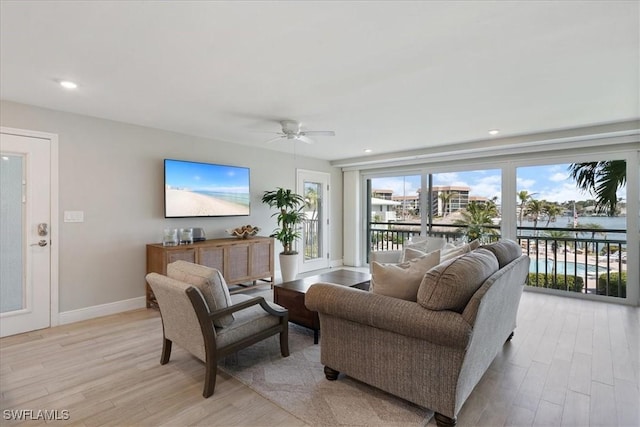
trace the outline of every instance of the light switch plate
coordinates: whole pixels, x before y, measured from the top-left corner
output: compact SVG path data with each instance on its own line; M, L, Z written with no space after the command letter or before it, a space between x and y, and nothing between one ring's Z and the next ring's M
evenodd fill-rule
M64 211L64 222L84 222L84 212L82 211Z

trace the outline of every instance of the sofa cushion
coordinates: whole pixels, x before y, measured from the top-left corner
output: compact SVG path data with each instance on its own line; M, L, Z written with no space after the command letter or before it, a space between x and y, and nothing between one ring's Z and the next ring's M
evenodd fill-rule
M234 313L234 323L229 327L216 330L216 345L220 348L237 342L245 338L249 338L266 329L278 325L280 321L280 317L272 315L266 311L259 305L254 305L238 311ZM244 294L235 294L231 296L233 304L238 304L252 299L254 297ZM266 301L271 308L277 311L287 311L284 307L268 301Z
M492 252L496 257L501 268L508 264L523 254L522 249L515 241L511 240L501 240L501 241L488 245L481 246L486 249Z
M431 310L450 310L462 313L468 302L485 280L498 270L498 261L493 253L485 249L479 249L442 263L428 271L425 275L418 289L417 302L422 306Z
M418 289L425 273L431 268L439 264L440 256L440 252L437 250L412 260L398 264L383 264L376 262L372 263L371 293L379 294L411 301L416 301Z
M208 306L211 311L217 310L229 307L232 303L230 294L225 280L219 270L181 260L178 260L167 265L167 276L174 279L187 283L199 289L203 295ZM234 320L233 313L219 318L214 321L214 325L218 327L228 327Z

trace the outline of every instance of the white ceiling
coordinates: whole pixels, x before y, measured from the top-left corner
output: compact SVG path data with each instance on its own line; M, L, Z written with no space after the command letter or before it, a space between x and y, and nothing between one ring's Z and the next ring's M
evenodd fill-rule
M489 129L499 128L505 136L633 119L640 116L640 15L638 1L388 1L242 2L52 1L1 1L0 94L3 99L214 139L292 152L291 140L264 145L280 128L279 119L298 119L308 130L335 130L336 137L318 137L313 145L297 143L297 154L332 160L363 156L366 147L375 154L485 139ZM71 93L55 83L63 79L75 80L80 87Z

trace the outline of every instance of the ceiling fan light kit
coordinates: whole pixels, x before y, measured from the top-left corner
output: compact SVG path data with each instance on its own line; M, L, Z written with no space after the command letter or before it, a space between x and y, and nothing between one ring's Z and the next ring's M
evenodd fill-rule
M297 140L311 145L314 141L308 136L335 136L335 131L305 131L301 130L301 123L293 120L282 120L280 123L282 128L282 132L277 133L279 136L269 140L265 143L271 143L282 139Z

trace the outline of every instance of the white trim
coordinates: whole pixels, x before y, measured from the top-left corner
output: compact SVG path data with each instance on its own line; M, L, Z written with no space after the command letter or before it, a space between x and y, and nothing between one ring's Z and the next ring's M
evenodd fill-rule
M329 264L329 268L335 268L344 266L343 260L341 259L337 260L331 260Z
M298 264L298 272L303 273L328 268L330 263L330 258L331 240L330 242L332 220L331 219L331 176L329 173L305 169L296 169L296 192L304 197L304 181L319 183L324 186L323 193L320 217L322 222L320 225L322 246L322 253L319 258L308 261L304 260L304 247L299 251Z
M59 246L60 238L59 215L59 153L58 136L52 133L50 141L51 145L51 180L50 185L51 197L50 201L51 205L50 221L51 249L51 268L50 297L51 301L50 318L51 327L59 325Z
M638 142L639 129L629 130L592 135L584 135L528 141L519 141L515 138L507 138L503 141L480 141L472 143L459 144L452 146L439 146L424 150L390 153L373 158L362 157L351 159L338 160L330 162L333 167L340 167L343 171L354 170L361 170L402 166L412 166L452 161L473 160L480 158L505 157L511 155L521 155L542 152L554 152L560 150L567 150L591 148L601 148L605 146L622 145Z
M146 307L146 298L143 296L124 300L83 308L59 313L59 324L62 325L119 313L138 309Z
M50 327L59 325L59 213L59 156L58 135L51 133L8 127L0 126L0 133L11 135L45 139L50 141L50 237L50 254Z
M361 195L361 183L359 173L356 171L343 172L343 260L343 264L350 266L357 267L361 266L361 262L362 240L366 241L366 225L362 220L365 199Z

